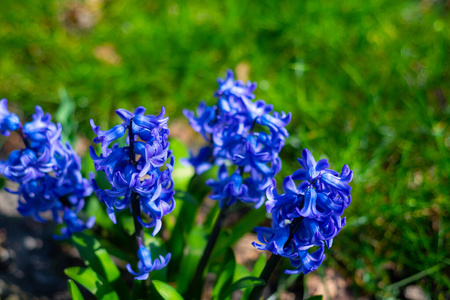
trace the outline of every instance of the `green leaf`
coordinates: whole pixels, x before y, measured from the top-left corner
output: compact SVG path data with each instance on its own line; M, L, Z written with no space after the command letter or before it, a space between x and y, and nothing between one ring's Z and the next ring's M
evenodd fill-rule
M171 262L168 266L169 270L169 274L175 275L177 277L169 278L169 280L175 280L179 279L179 269L182 260L184 256L183 253L186 243L191 231L195 221L195 216L198 208L197 206L187 202L184 202L180 204L181 209L177 219L176 224L172 232L172 235L170 239L167 244L168 249L172 255Z
M152 283L154 287L161 297L165 300L183 300L183 297L171 286L161 281L156 280L152 280Z
M169 280L175 280L178 278L178 268L180 265L187 238L189 236L192 229L195 224L195 220L197 215L197 211L206 196L210 191L209 187L205 185L205 181L209 178L214 178L217 168L213 168L200 175L195 175L191 178L187 187L187 194L193 198L191 202L183 201L180 206L175 226L174 226L170 240L168 242L168 248L172 255L171 264L169 264L169 274L175 274L177 278L169 278ZM195 201L196 205L191 203Z
M80 291L74 281L69 279L68 282L68 287L70 295L73 300L84 300L84 299Z
M254 227L258 226L266 217L266 212L265 208L261 207L258 209L254 209L249 212L238 222L231 228L227 229L222 229L212 254L211 257L212 260L216 260L218 256L222 255L224 251L227 247L231 247L243 236L247 233L252 232Z
M263 270L266 264L267 258L267 257L266 253L262 253L259 257L255 264L251 273L254 277L255 276L259 277Z
M148 296L149 290L146 285L147 281L138 280L134 280L133 282L132 293L131 299L146 299L150 298Z
M236 266L233 278L233 281L236 281L242 278L246 277L251 276L251 274L247 268L243 265L236 263Z
M112 260L108 253L94 237L81 233L77 233L72 236L72 239L86 265L92 268L96 273L105 278L107 282L111 284L123 299L129 299L129 290L120 275L120 271Z
M236 265L234 253L231 248L227 248L224 258L225 263L221 265L222 267L217 274L218 276L213 288L212 295L213 299L217 299L221 300L226 298L222 296L222 292L232 283Z
M96 226L99 226L109 231L113 231L114 229L114 224L109 217L106 212L106 207L101 205L101 204L97 198L98 197L92 197L87 201L86 210L86 214L89 215L95 215L96 219ZM104 172L98 172L100 174Z
M229 296L235 291L236 291L240 289L248 288L265 284L265 280L255 277L244 277L230 285L226 286L226 288L222 290L220 294L219 299L224 299Z
M188 158L189 154L188 147L184 143L177 139L171 137L170 142L170 149L172 150L173 154L176 159L176 164L173 170L172 177L174 181L177 188L182 190L186 189L189 183L189 179L193 176L195 171L193 167L184 165L179 162L181 158Z
M179 200L181 200L192 204L198 206L199 204L196 198L188 192L185 192L180 190L176 190L175 195L174 197Z
M106 279L99 275L91 268L71 267L64 270L65 274L83 286L96 297L107 300L116 300L120 299L118 294L114 290L112 286L108 283Z
M189 235L186 246L183 252L184 254L182 258L181 263L178 270L176 280L177 278L177 290L182 294L187 291L188 284L192 281L192 277L194 276L197 266L200 260L207 243L203 227L199 226L195 226Z
M60 100L60 105L54 116L57 122L61 123L63 132L62 131L62 136L67 140L71 134L75 132L78 125L77 120L73 117L76 109L76 105L74 101L70 97L67 92L66 88L59 88L58 93Z
M267 255L264 253L262 253L257 260L254 265L251 274L254 277L259 277L261 274L266 264L267 259ZM242 298L243 299L248 299L252 290L251 288L246 288L244 291Z
M231 228L231 237L230 244L233 245L244 235L253 231L253 228L258 226L262 222L266 219L266 210L264 206L257 209L253 209L248 213L238 222Z

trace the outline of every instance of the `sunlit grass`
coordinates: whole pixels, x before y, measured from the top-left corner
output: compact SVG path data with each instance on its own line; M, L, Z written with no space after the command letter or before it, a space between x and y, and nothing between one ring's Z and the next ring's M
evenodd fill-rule
M182 117L181 108L194 108L202 98L211 103L217 76L224 76L226 68L234 68L241 78L258 82L257 98L273 103L276 109L293 112L293 119L289 127L291 137L283 153L283 170L279 179L293 171L302 148L308 147L315 157L325 156L335 163L333 169L340 169L345 162L354 170L353 203L347 213L348 223L329 252L329 263L351 279L360 293L379 293L384 297L400 293L406 284L419 284L431 295L449 295L449 203L450 140L448 95L450 91L449 78L450 21L445 1L288 1L269 1L253 3L249 1L160 1L94 1L74 2L29 0L25 1L3 0L0 27L0 98L7 98L16 109L30 116L34 105L39 104L52 113L58 109L60 99L57 93L63 86L77 104L75 116L79 124L79 135L93 137L88 120L94 118L103 126L107 125L116 108L131 109L140 104L157 113L163 104L172 120Z

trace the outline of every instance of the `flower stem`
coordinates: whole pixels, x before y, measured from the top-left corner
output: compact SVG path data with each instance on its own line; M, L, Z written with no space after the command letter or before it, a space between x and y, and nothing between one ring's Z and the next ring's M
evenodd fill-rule
M229 207L225 204L223 208L221 209L218 217L214 225L214 227L211 233L206 247L199 263L192 282L186 294L188 299L199 299L202 288L203 274L213 250L215 244L219 236L228 208Z
M248 299L251 300L257 300L261 298L261 295L265 287L269 281L280 261L283 256L272 254L265 266L259 278L263 279L266 284L264 285L254 287ZM289 237L284 246L288 245L295 233L299 228L302 222L303 217L298 217L300 218L296 218L292 224L292 228Z
M130 198L133 217L136 238L141 240L145 246L144 239L144 233L142 224L139 222L138 218L141 214L141 209L138 194L132 191ZM136 158L134 146L134 136L132 128L133 121L130 119L130 124L128 129L129 145L129 158L132 165L136 166Z
M30 145L29 141L25 138L25 134L23 133L23 129L21 126L18 131L19 131L19 135L21 136L23 143L24 141L25 148L29 149L31 148Z
M144 233L142 224L139 222L138 218L141 214L140 202L139 199L138 195L134 192L132 192L130 197L134 224L135 230L136 238L141 239L144 244Z
M261 295L264 289L276 268L280 262L282 257L278 255L274 254L272 254L266 264L259 278L263 279L265 281L265 285L258 286L254 287L248 299L251 300L256 300L261 298Z

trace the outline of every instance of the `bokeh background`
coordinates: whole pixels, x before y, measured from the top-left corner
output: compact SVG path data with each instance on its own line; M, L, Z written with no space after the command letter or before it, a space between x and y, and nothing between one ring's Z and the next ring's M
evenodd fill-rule
M0 4L0 98L7 98L11 109L22 116L30 117L37 103L69 127L75 140L89 143L93 136L89 123L90 118L105 128L119 121L113 111L119 107L131 110L140 105L155 115L165 105L174 137L184 137L183 142L194 144L199 138L188 131L182 108L194 109L202 99L212 105L217 76L222 78L228 68L234 69L239 79L257 81L256 97L274 105L277 111L292 112L293 118L288 128L290 135L282 154L283 168L279 180L299 167L296 160L306 146L318 158L328 158L335 170L347 162L354 171L353 203L346 213L347 224L327 254L326 265L343 276L351 297L387 298L450 299L450 184L450 111L448 100L450 93L450 0L247 1L208 1L2 0ZM325 268L315 273L325 278Z

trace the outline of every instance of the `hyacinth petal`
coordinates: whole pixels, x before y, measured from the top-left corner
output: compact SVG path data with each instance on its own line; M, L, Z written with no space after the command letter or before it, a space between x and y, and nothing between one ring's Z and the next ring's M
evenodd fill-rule
M128 124L130 120L130 119L134 117L134 113L133 115L130 111L123 109L117 109L116 112L117 115L124 121Z
M97 136L94 140L95 143L101 143L102 153L105 157L107 154L107 149L110 143L115 140L121 137L125 134L126 128L126 126L122 125L117 125L110 129L106 131L102 131L99 126L95 126L94 120L91 119L90 122L92 129Z
M156 220L156 224L152 233L152 236L156 236L157 233L161 230L162 226L162 221L158 219Z
M5 136L9 136L10 135L10 131L14 131L20 128L21 125L19 117L15 114L9 112L7 108L7 101L6 99L2 99L1 101L0 99L0 133Z
M305 168L311 169L315 169L315 167L316 163L314 158L311 153L308 149L303 149L302 154L302 159L305 163Z
M153 129L162 125L166 124L168 120L168 117L164 118L163 117L165 113L165 108L161 106L161 111L159 115L158 116L154 116L148 115L150 116L139 115L135 116L133 120L135 124L141 127L149 129Z
M348 182L346 179L342 179L338 177L332 175L328 173L324 173L323 175L322 173L322 180L327 184L343 193L344 195L349 196L350 194L351 188L348 184ZM351 174L349 177L351 178Z
M275 246L279 253L284 251L283 250L284 246L289 238L290 232L289 230L278 230L275 234L274 238L275 242Z
M300 213L300 215L304 217L308 217L313 211L313 208L311 207L315 206L316 201L317 197L317 194L315 190L309 187L305 194L304 200L304 204L302 208L299 213Z
M298 169L293 173L292 178L296 180L307 180L308 178L308 171L305 169Z
M114 224L117 224L116 216L115 215L114 210L113 208L107 207L107 213L109 217Z
M318 161L316 166L315 169L317 171L321 171L326 169L330 167L329 166L328 160L324 159L322 159Z
M141 273L138 272L135 272L132 268L130 264L127 264L126 267L129 273L133 275L137 275Z
M297 194L299 193L297 189L297 187L294 181L293 180L292 176L288 176L284 178L283 183L283 190L290 193Z
M135 280L147 280L149 276L149 273L142 273L144 274L135 277Z

